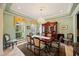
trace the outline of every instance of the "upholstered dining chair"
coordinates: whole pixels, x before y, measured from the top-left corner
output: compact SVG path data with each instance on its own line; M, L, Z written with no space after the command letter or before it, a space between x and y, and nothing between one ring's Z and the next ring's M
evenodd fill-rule
M44 42L40 40L40 38L35 37L33 38L34 42L34 53L36 54L37 51L35 50L38 50L38 55L40 55L40 51L43 51L43 49L45 46Z
M33 33L29 33L29 36L33 36Z
M72 45L73 39L73 34L72 33L68 33L67 35L67 39L69 39L69 43L68 44Z
M65 46L65 52L66 56L73 56L74 55L73 52L73 47L71 46Z
M66 56L65 48L65 44L61 43L60 42L59 54L59 56Z
M60 45L59 54L61 56L73 56L73 47L71 46L69 46L65 44L61 43Z
M10 47L10 35L8 34L4 34L3 37L3 42L4 48Z
M17 40L11 39L9 34L4 34L3 37L3 48L5 49L11 46L12 46L12 50L14 47L15 42L17 46Z
M27 35L26 44L28 49L29 47L30 51L32 49L33 41L31 36L29 35Z
M68 33L67 36L68 39L73 39L73 34L72 33Z

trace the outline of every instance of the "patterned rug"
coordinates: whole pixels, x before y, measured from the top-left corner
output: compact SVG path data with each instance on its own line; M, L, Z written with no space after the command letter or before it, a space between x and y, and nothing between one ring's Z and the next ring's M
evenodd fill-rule
M34 52L28 49L27 50L26 44L21 44L23 45L19 45L18 47L25 55L26 56L39 56L38 53L38 52L37 50L35 55ZM56 56L52 51L51 53L50 51L50 55L49 54L49 53L45 53L46 52L42 51L40 52L40 56L51 56ZM52 50L53 50L53 49L52 48Z

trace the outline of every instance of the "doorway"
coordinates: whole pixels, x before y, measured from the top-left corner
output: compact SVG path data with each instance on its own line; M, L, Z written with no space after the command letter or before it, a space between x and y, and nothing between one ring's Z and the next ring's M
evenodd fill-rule
M79 42L79 13L78 11L77 18L77 42Z

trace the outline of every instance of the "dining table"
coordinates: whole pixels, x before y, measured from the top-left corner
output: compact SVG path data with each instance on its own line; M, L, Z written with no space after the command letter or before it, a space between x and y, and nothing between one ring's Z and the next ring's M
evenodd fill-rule
M48 37L40 35L33 35L32 38L35 37L40 38L40 40L46 39L44 40L50 40L50 37Z

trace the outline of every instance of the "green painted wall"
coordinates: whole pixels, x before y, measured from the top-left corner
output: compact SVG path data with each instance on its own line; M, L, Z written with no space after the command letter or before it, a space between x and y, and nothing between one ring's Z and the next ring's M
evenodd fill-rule
M60 17L62 18L57 18L48 20L46 21L53 22L58 22L57 28L57 32L60 33L66 34L65 35L65 39L67 37L67 33L73 33L73 17ZM66 30L62 30L62 26L64 26L65 25L69 26L68 27Z
M14 22L14 16L18 16L17 15L6 13L4 13L4 31L2 32L10 34L11 38L11 39L15 39L16 37L15 35L16 31L15 33ZM27 36L29 32L33 32L31 30L27 30L27 29L26 27L25 32L22 33L25 35L21 36L25 38L22 39L25 39L26 34ZM32 26L32 23L28 22L27 23L26 21L25 26ZM38 31L38 27L35 23L36 29L36 33ZM35 34L35 33L34 32L34 34Z
M3 27L4 25L3 30L4 35L5 33L10 34L11 39L15 39L15 33L14 22L13 24L14 20L14 19L12 15L5 13L4 12L3 19Z

